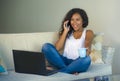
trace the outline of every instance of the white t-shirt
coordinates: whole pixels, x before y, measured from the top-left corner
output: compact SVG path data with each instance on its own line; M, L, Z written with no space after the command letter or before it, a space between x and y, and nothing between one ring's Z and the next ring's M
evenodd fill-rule
M66 39L65 46L63 54L63 56L68 58L69 59L73 59L74 60L78 58L79 57L78 50L79 48L83 48L85 43L86 31L86 29L84 29L84 30L81 37L79 39L75 39L72 33L69 38Z

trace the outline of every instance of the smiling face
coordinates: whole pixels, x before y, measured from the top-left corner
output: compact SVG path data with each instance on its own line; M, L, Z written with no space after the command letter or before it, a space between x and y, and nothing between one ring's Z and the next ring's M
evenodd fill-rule
M82 31L83 29L82 24L83 26L83 21L81 17L78 13L77 13L73 14L73 16L71 18L71 22L70 20L71 24L71 25L75 32L76 31Z

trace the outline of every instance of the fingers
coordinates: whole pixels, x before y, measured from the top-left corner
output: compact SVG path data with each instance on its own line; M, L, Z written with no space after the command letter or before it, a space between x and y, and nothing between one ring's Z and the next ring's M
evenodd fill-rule
M69 20L68 20L64 22L64 27L67 27L67 23L68 25Z
M69 32L70 28L70 26L67 26L67 25L69 21L68 19L67 22L66 20L63 24L63 27L65 32Z

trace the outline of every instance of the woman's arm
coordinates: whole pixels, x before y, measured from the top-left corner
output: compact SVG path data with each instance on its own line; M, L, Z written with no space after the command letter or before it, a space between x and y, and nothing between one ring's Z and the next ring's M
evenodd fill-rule
M56 49L59 51L64 47L64 44L69 30L69 27L66 27L68 22L69 21L65 21L64 24L64 30L62 34L59 38L55 44Z
M85 48L87 48L87 54L89 55L91 51L91 46L94 35L93 31L91 30L87 30L86 34L85 43Z

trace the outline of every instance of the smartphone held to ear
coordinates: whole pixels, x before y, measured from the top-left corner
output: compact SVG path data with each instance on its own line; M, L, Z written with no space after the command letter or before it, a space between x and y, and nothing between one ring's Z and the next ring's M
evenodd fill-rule
M70 27L70 22L68 22L67 25L67 27Z

